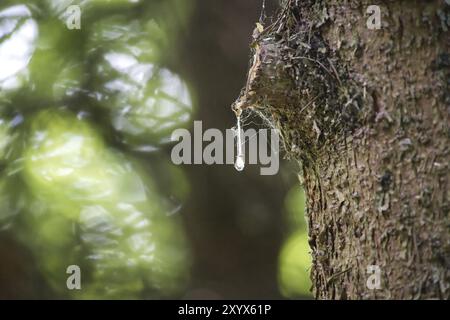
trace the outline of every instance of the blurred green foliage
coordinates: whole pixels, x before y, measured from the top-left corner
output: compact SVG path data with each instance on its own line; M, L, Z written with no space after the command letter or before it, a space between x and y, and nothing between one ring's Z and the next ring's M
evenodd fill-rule
M285 201L285 208L287 225L290 229L289 234L282 247L279 259L279 284L281 293L286 297L291 298L299 298L312 297L310 290L311 286L310 273L311 259L305 216L305 196L303 188L295 184L291 189L287 195Z
M27 94L33 99L51 102L60 100L82 86L84 73L83 56L79 49L82 44L83 39L74 32L61 26L61 21L55 18L49 18L42 21L38 24L39 34L35 49L28 67L30 75L29 81L26 88L30 90Z
M195 95L183 77L170 67L178 56L179 39L188 24L193 6L192 0L21 0L1 0L0 5L0 231L10 232L32 253L34 262L55 297L84 298L170 298L182 296L189 280L190 252L178 213L189 195L190 185L182 168L172 165L163 152L173 129L188 126L195 111ZM279 282L281 294L290 298L309 296L309 257L304 217L304 193L296 186L286 197L286 218L289 234L279 256ZM69 291L66 286L66 268L70 265L80 265L82 274L82 290ZM69 30L66 26L66 8L72 4L81 5L81 30Z
M10 129L8 123L7 123L2 119L0 119L0 161L3 161L6 155L7 149L12 139L11 135L10 134Z
M176 55L178 34L190 19L191 1L179 0L128 1L122 0L56 1L7 1L0 3L0 161L2 168L0 175L0 230L8 230L32 252L38 268L56 296L80 298L162 298L175 297L183 293L189 279L190 251L177 213L189 193L189 184L181 169L173 166L163 156L156 156L145 164L133 156L133 151L156 151L161 149L174 128L186 126L192 115L193 107L191 90L181 76L168 68L168 57ZM79 4L82 12L81 30L69 30L65 24L65 9L72 4ZM66 286L66 268L73 264L82 267L82 290L69 291Z

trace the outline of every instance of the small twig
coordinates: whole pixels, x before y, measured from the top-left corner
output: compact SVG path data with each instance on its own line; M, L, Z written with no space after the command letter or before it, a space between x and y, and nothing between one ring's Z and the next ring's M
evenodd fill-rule
M336 78L338 81L340 86L342 86L342 83L336 69L335 68L331 60L328 57L328 61L335 74Z
M342 271L338 272L334 274L330 277L327 280L327 285L328 285L334 280L341 275L351 270L352 268L350 267Z
M301 109L299 114L300 114L316 100L322 95L320 94L317 95L317 96L312 99Z
M263 0L262 3L262 8L259 20L260 23L263 23L265 21L266 17L266 0Z
M332 76L335 76L330 72L332 71L330 71L319 61L318 60L303 56L298 56L291 58L294 59L304 59L317 63L319 65Z

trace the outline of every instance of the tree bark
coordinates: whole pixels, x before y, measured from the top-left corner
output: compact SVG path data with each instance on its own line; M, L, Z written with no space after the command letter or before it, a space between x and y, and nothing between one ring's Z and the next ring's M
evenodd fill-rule
M288 155L301 163L303 184L307 194L307 216L313 264L311 274L314 297L321 299L395 299L450 298L449 270L450 266L449 212L450 204L449 174L450 160L450 97L449 93L450 73L449 39L450 13L448 1L385 1L380 5L382 29L372 30L367 27L367 8L372 1L341 1L285 0L277 16L255 29L251 65L246 85L233 107L239 109L249 108L261 114L279 129ZM369 289L367 281L371 275L366 268L372 265L379 266L381 283L380 289Z

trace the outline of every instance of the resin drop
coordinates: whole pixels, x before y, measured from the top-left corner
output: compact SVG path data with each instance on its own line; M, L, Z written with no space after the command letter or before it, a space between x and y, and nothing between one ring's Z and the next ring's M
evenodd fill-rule
M234 164L236 170L238 171L242 171L243 170L245 166L245 162L243 156L238 156L236 159L235 164L235 166Z
M235 168L237 171L241 171L244 169L245 165L245 161L243 153L242 138L242 134L240 116L237 116L237 156L235 162Z

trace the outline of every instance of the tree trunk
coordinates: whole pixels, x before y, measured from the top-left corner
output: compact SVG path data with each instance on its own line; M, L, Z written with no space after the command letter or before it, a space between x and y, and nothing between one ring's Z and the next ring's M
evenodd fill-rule
M311 274L314 296L320 299L397 299L450 298L449 272L450 262L449 215L450 201L449 177L450 155L450 97L449 93L450 73L449 40L450 16L449 1L383 1L381 8L381 29L373 30L366 25L371 15L365 12L372 1L339 1L287 0L271 23L255 28L252 60L247 83L233 108L249 108L264 115L280 131L287 153L302 164L302 179L307 195L309 234L313 264ZM367 268L379 268L381 284L377 289L369 285L373 279Z

